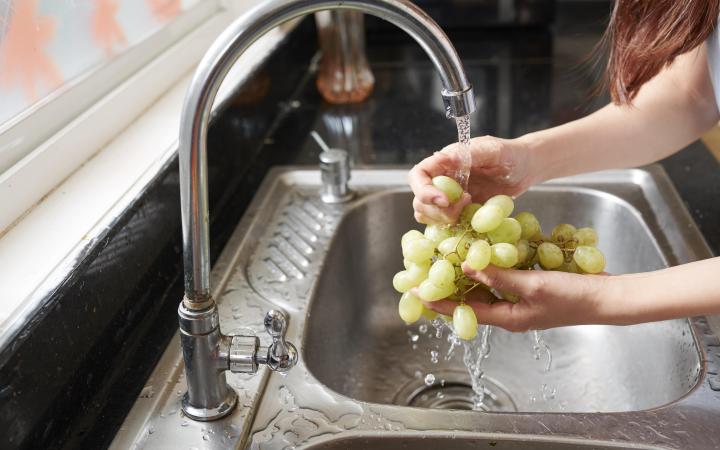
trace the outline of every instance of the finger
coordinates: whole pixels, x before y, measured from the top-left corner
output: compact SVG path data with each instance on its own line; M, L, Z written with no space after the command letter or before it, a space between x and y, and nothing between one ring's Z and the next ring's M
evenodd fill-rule
M472 198L470 194L466 192L464 192L459 200L444 211L446 216L451 219L452 219L452 223L455 223L461 214L465 206L466 206L472 202Z
M460 304L457 301L444 299L439 301L429 302L423 302L427 308L446 315L452 316L455 308ZM490 304L499 300L497 297L487 290L478 288L468 293L465 297L468 303L473 302ZM414 292L417 297L417 292Z
M533 326L529 319L528 309L521 303L516 304L507 302L500 302L492 304L474 301L469 301L465 303L472 307L475 313L478 323L483 324L501 327L510 331L526 331Z
M444 193L432 185L432 179L424 169L418 165L409 172L408 181L414 194L418 198L424 203L430 205L435 205L439 207L447 207L449 204L449 200Z
M444 211L434 206L422 203L416 196L413 201L413 208L416 214L420 214L426 221L425 223L429 223L440 224L449 223L451 220L445 213Z
M450 300L438 300L440 301L428 302L423 302L426 308L447 316L451 316L452 317L455 307L458 306L458 302Z
M544 273L541 274L536 271L525 270L505 269L500 268L490 265L481 271L473 270L467 263L463 263L462 267L465 274L469 277L500 291L509 291L513 293L518 294L522 297L531 297L538 294L541 286L544 283L543 276L552 276L552 274Z
M414 215L415 220L419 223L429 225L429 224L433 224L434 222L421 213L416 211Z

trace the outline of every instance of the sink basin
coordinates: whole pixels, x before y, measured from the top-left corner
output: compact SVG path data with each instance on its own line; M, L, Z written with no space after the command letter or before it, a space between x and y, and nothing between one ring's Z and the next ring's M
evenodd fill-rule
M447 450L476 450L480 448L485 449L512 450L596 450L627 449L627 444L620 444L609 442L587 441L563 442L556 440L545 440L534 436L518 437L514 439L509 439L500 436L490 437L483 437L448 435L396 435L391 437L385 436L356 436L339 439L333 439L306 447L302 450L395 450L399 448L418 450L433 450L441 448ZM648 449L651 447L639 446L631 446L635 449Z
M311 373L321 382L342 395L367 402L447 409L469 409L471 405L471 381L463 362L463 348L456 348L448 358L447 329L440 340L426 320L408 327L397 316L398 295L392 287L392 276L403 267L399 244L402 233L419 226L412 219L411 194L405 190L389 190L368 197L345 214L330 245L309 312L303 357ZM688 320L674 320L633 326L578 326L546 330L542 337L551 350L552 363L548 372L548 355L542 350L536 360L532 333L514 334L495 327L490 336L491 353L483 364L487 410L533 412L615 412L644 410L667 404L687 394L696 383L700 372L700 355ZM586 186L556 184L537 187L518 199L515 211L532 210L547 230L562 222L594 227L598 231L610 273L627 273L664 268L673 255L662 251L663 245L649 228L658 219L648 205L642 210L611 193L612 183L604 185L590 183ZM427 386L425 376L432 372L435 382ZM431 362L431 352L439 352L436 363ZM626 195L634 193L625 186Z
M255 333L265 347L270 344L262 320L267 309L280 308L289 316L287 339L297 345L301 356L297 366L287 374L270 373L263 365L255 375L227 374L227 381L240 395L237 409L222 420L204 423L189 421L179 411L181 394L186 388L178 337L169 345L113 443L112 449L138 448L359 449L409 448L602 449L622 448L677 449L720 448L720 435L715 431L720 417L720 317L712 316L626 327L586 326L548 330L542 336L552 352L551 370L546 370L548 358L541 346L536 358L534 334L512 334L494 328L490 337L491 356L483 361L486 412L469 411L471 392L460 346L447 358L447 329L440 340L429 323L406 326L397 317L398 294L392 291L391 276L401 268L399 241L402 233L413 226L406 169L354 170L351 185L358 195L347 204L327 205L319 200L321 177L317 170L278 168L269 173L212 271L212 284L223 330L228 334ZM547 229L562 221L597 228L610 272L617 273L655 269L709 257L710 252L661 168L653 166L639 170L611 171L552 181L518 198L517 207L534 211ZM436 380L427 385L424 378L431 372ZM431 351L438 351L437 363L431 362Z

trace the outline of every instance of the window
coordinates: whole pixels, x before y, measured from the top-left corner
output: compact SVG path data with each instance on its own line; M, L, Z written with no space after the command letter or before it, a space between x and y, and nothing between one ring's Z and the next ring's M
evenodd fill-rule
M85 110L92 103L156 55L207 15L189 13L193 7L209 0L0 0L0 173L9 168L50 135ZM112 62L123 58L122 65L112 66ZM98 78L92 83L80 83L92 77Z

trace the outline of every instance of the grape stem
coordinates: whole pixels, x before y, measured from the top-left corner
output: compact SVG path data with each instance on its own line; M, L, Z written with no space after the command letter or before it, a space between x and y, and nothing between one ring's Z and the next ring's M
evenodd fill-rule
M463 297L471 291L477 287L481 285L481 283L474 283L473 286L472 286L466 290L466 291L461 294Z

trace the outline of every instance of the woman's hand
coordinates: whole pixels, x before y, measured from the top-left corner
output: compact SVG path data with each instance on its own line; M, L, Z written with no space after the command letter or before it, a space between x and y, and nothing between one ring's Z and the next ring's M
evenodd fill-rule
M501 269L490 265L482 271L474 271L464 262L463 269L467 276L501 292L510 292L519 296L520 300L516 303L502 301L489 304L493 296L489 292L481 290L471 292L466 302L474 309L479 323L493 325L512 331L538 330L561 326L583 324L616 323L609 311L612 307L611 300L603 295L605 285L611 277L607 275L581 275L555 271ZM451 316L458 303L449 299L436 302L425 302L426 306L440 313Z
M413 203L417 222L428 224L456 222L464 206L472 201L481 202L494 195L501 194L516 196L527 190L531 184L539 180L534 180L531 159L532 154L522 139L509 140L486 136L472 139L470 145L472 162L467 193L456 203L451 206L446 195L432 185L432 178L439 175L454 176L460 165L459 144L453 144L423 160L410 171L409 182L415 196Z

